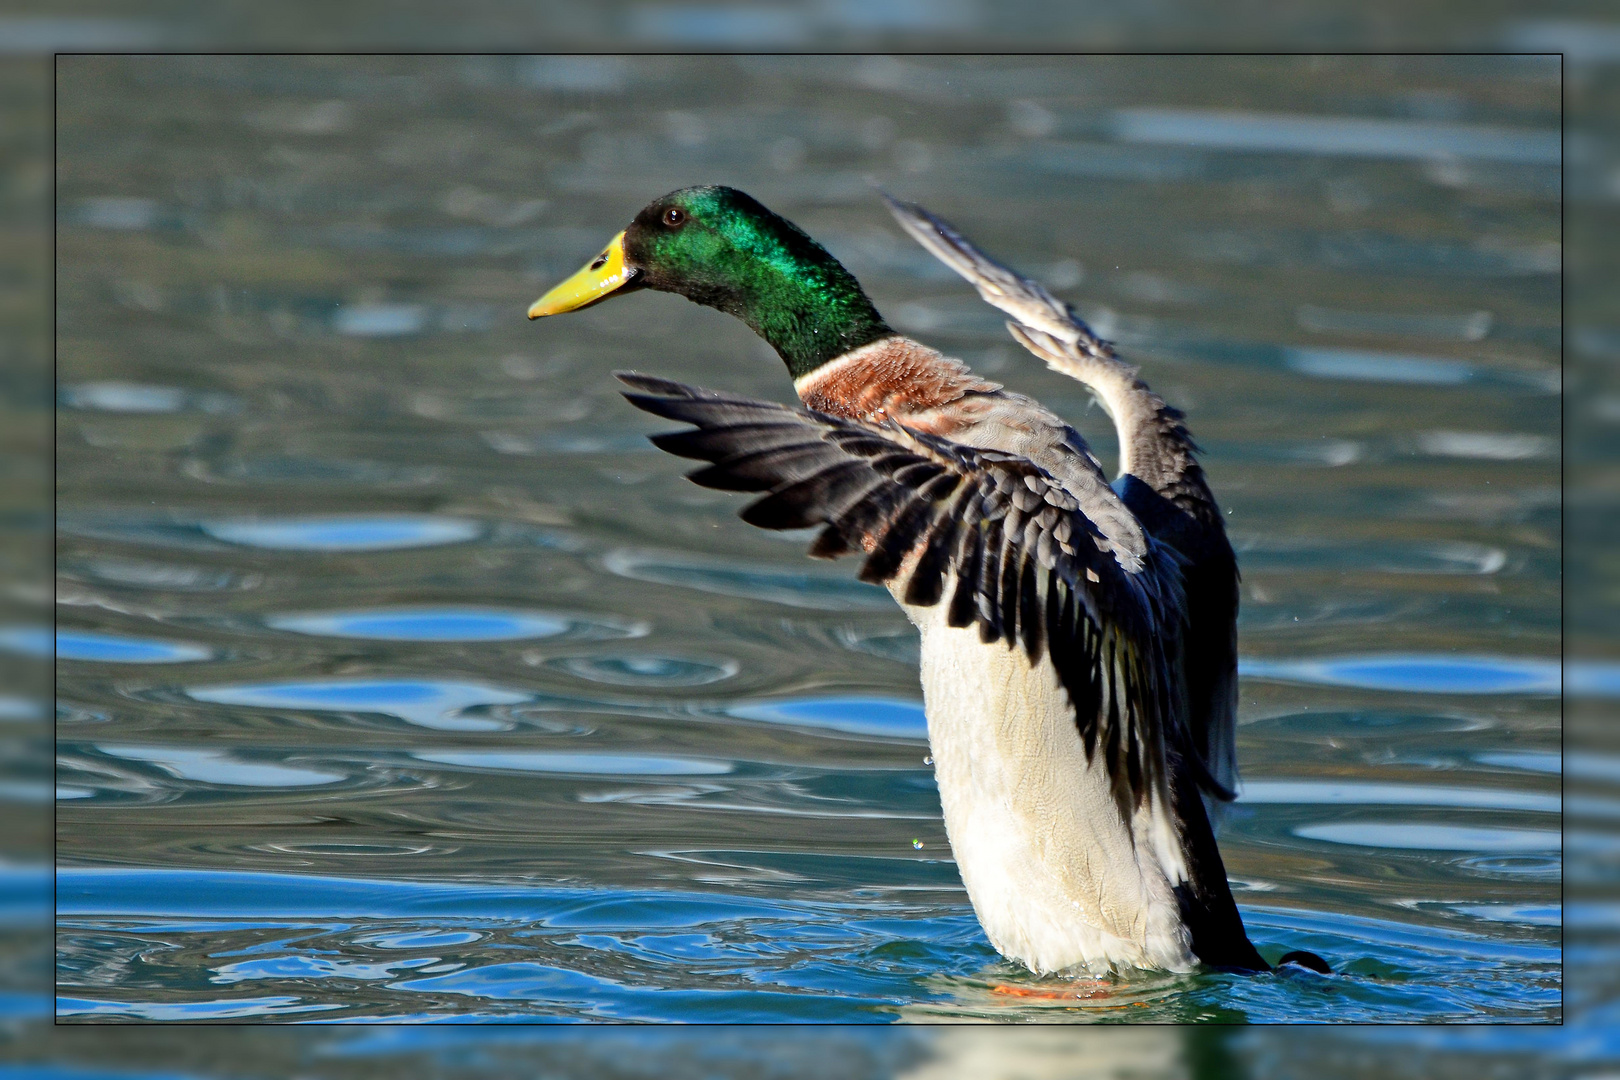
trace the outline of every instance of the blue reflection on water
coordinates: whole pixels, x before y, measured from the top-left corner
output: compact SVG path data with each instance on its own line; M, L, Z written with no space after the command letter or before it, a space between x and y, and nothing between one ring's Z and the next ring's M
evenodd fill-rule
M1451 909L1470 916L1496 922L1507 922L1543 926L1557 926L1563 923L1563 910L1559 904L1451 904Z
M277 979L300 995L235 998L209 988L206 1000L114 1002L85 996L59 998L59 1016L118 1015L173 1019L272 1015L313 997L311 981L359 978L376 983L415 968L417 977L381 986L358 1008L397 1018L610 1017L712 1021L801 1017L811 1007L816 1019L893 1020L898 1006L966 1008L945 1014L1012 1017L1020 1002L983 997L983 979L1024 979L994 957L962 897L835 901L735 893L377 880L235 871L113 869L65 868L58 873L58 912L66 942L81 963L133 933L182 943L191 935L217 959L210 982L273 990ZM1253 906L1244 913L1263 952L1278 953L1286 942L1352 961L1332 1000L1314 1003L1342 1017L1422 1016L1455 1000L1420 983L1377 974L1439 965L1464 978L1508 962L1543 972L1558 961L1558 946L1543 940L1504 940L1399 921ZM1203 1002L1240 1000L1243 1011L1292 1016L1309 1001L1288 981L1243 982L1202 974L1180 978L1177 995ZM1543 981L1510 999L1530 1017L1556 1008L1556 990ZM1465 914L1542 925L1552 908L1523 904L1522 909ZM444 991L476 999L465 1007L436 1004L419 990ZM431 957L378 957L376 948L430 950ZM695 970L705 973L701 983L664 980ZM291 937L259 934L278 925L297 932ZM470 951L456 948L489 938L491 943ZM367 1042L372 1054L391 1047Z
M49 627L35 626L0 626L0 650L39 659L48 659L53 656L54 648L52 632Z
M239 760L226 751L175 747L97 744L97 749L108 756L147 762L178 778L214 785L278 788L325 785L346 779L341 773L261 762Z
M58 1015L83 1018L101 1016L139 1019L149 1021L188 1021L236 1019L330 1011L344 1007L337 1003L299 1004L301 999L291 996L270 996L254 998L237 998L208 1002L113 1002L64 996L57 999Z
M1493 657L1469 657L1442 655L1391 654L1292 661L1250 658L1240 661L1239 673L1247 677L1278 681L1408 692L1476 694L1558 694L1562 685L1558 661Z
M1563 809L1558 794L1547 794L1510 789L1464 788L1436 785L1320 780L1296 781L1267 779L1243 781L1238 801L1246 803L1339 804L1440 806L1558 813Z
M154 199L123 196L103 196L84 199L66 215L67 219L88 227L125 231L150 229L159 222L162 209Z
M1242 540L1240 553L1245 571L1368 571L1410 574L1450 574L1489 575L1499 573L1509 564L1508 554L1500 547L1459 542L1404 542L1394 541L1356 542L1337 537L1309 539L1268 536ZM1273 620L1285 619L1289 611L1279 608L1269 614ZM1345 604L1337 599L1333 602L1337 612L1348 613Z
M386 608L352 611L274 615L265 619L267 625L279 629L314 635L350 637L397 641L482 641L548 637L563 633L571 627L571 621L568 617L542 612L463 607Z
M410 754L418 760L483 770L603 775L690 775L727 773L733 769L730 763L712 760L611 753L526 752L489 751L421 751Z
M516 704L531 700L533 695L485 684L447 681L396 679L367 680L361 679L323 682L276 682L189 688L187 694L195 700L231 705L353 713L377 713L393 716L419 726L443 730L478 731L501 730L512 726L510 721L488 716L467 715L465 711L479 706Z
M739 706L728 710L729 714L740 718L858 734L898 738L923 739L927 737L926 718L921 704L888 699L870 698L820 698Z
M1567 776L1574 779L1606 782L1612 784L1620 784L1620 755L1596 753L1587 750L1577 755L1573 755L1564 767Z
M450 516L402 515L349 516L212 520L199 523L202 530L217 539L236 544L278 550L323 550L330 551L381 550L450 544L474 539L483 533L483 527L479 522Z
M58 402L66 407L88 410L128 413L153 413L176 412L183 408L186 400L186 392L174 387L111 381L100 381L62 387L58 393Z
M1556 774L1562 772L1562 755L1552 751L1503 751L1501 752L1484 752L1473 755L1474 760L1482 764L1539 772Z
M52 870L51 866L15 863L0 859L0 925L8 926L35 925L46 922L50 915L52 896Z
M620 984L583 973L528 961L515 961L506 963L487 964L463 971L396 983L393 989L469 995L481 998L533 998L543 1001L571 1000L583 1006L611 998L614 991L624 991Z
M1417 355L1357 349L1318 347L1289 347L1281 350L1286 366L1301 374L1322 378L1402 384L1448 386L1476 383L1543 393L1556 393L1560 390L1561 376L1557 370L1517 370L1483 367L1460 361Z
M44 715L44 702L20 695L0 693L0 722L28 722L40 720Z
M1297 347L1286 350L1286 365L1299 373L1323 378L1446 386L1469 382L1476 375L1471 365L1463 362L1411 355L1358 350L1316 347Z
M1496 852L1540 852L1561 850L1562 844L1561 833L1552 830L1476 827L1403 822L1331 822L1299 826L1292 830L1296 836L1334 843L1393 849Z
M1565 666L1566 691L1573 696L1611 698L1620 698L1620 663L1593 661L1570 661Z
M55 654L58 660L96 661L139 664L205 661L215 656L214 650L195 644L123 637L89 632L57 630L55 637Z
M111 380L80 383L61 387L56 398L62 407L79 410L131 414L157 414L193 410L217 414L237 411L240 407L238 400L228 394L183 389L178 387Z
M306 979L324 978L362 981L391 979L403 972L435 964L437 957L402 958L383 962L367 962L335 960L320 956L282 955L248 960L217 966L209 981L220 986L257 980Z
M755 897L646 890L613 893L613 908L605 907L605 896L598 890L352 878L243 871L95 868L64 867L57 870L57 910L59 915L152 915L342 919L362 917L399 918L439 915L537 920L547 925L571 925L570 920L588 914L587 925L629 928L692 926L724 916L785 916L800 910L794 903Z
M427 323L427 311L422 305L406 304L362 304L340 309L333 317L333 329L339 334L363 337L381 337L404 336L420 333Z
M436 930L410 930L401 932L382 932L360 936L356 939L359 943L387 949L410 950L424 948L439 948L470 943L480 940L481 934L470 931Z
M1309 377L1402 385L1420 385L1502 391L1517 394L1551 395L1561 392L1562 376L1557 368L1517 369L1415 354L1366 349L1313 346L1280 346L1270 343L1198 336L1190 333L1154 342L1160 347L1203 361L1263 368L1283 367Z

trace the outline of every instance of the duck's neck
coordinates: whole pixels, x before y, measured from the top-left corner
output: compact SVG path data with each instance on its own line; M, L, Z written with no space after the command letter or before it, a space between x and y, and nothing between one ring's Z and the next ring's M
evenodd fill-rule
M825 264L780 271L768 266L745 289L732 311L774 348L787 366L790 376L797 381L830 361L893 333L851 275L828 255Z
M1133 475L1168 499L1188 498L1214 506L1195 454L1197 448L1181 419L1180 411L1170 406L1138 377L1137 368L1120 360L1111 348L1101 340L1083 341L1061 355L1042 351L1050 366L1084 383L1106 410L1115 425L1119 443L1119 475Z
M796 381L833 359L893 333L854 278L831 254L789 222L767 213L740 223L701 256L666 256L655 262L643 281L651 288L677 292L698 303L715 308L741 319L778 352Z

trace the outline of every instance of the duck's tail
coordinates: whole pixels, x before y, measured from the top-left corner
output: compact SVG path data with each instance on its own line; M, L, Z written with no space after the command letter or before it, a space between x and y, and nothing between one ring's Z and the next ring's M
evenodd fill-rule
M1181 830L1188 880L1175 888L1183 920L1192 937L1192 950L1202 963L1216 969L1245 973L1269 972L1273 970L1250 941L1230 889L1228 879L1200 793L1195 771L1182 767L1178 762L1171 766L1176 779L1172 789L1172 806ZM1332 974L1332 968L1320 957L1308 951L1294 950L1279 958L1277 969L1294 966L1322 974Z
M1175 780L1172 791L1173 810L1181 830L1188 880L1176 887L1182 918L1192 937L1192 950L1202 963L1218 969L1246 972L1264 972L1272 969L1250 942L1229 886L1225 868L1192 770L1182 767L1171 767Z

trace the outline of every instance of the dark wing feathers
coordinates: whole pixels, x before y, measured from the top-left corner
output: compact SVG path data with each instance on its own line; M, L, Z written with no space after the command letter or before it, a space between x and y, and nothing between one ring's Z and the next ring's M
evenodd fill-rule
M982 639L1050 657L1076 711L1087 754L1104 754L1120 813L1126 818L1149 798L1168 806L1164 744L1182 738L1167 636L1162 630L1179 607L1178 575L1169 549L1155 548L1156 572L1130 573L1097 544L1100 533L1072 496L1040 468L1019 455L967 447L892 423L879 427L774 404L700 390L639 374L620 374L629 401L648 412L694 425L695 430L654 436L656 446L710 463L689 478L711 488L766 493L740 513L746 522L774 530L823 526L809 553L822 558L865 551L860 579L891 586L904 603L925 607L944 602L949 626L977 625Z
M945 580L951 571L954 557L958 550L958 518L950 514L939 514L931 528L902 598L904 603L922 607L931 607L943 598Z
M750 450L734 455L689 475L689 479L702 486L720 490L753 491L814 478L823 470L825 456L820 447L802 444Z
M954 628L964 628L973 624L978 613L977 591L985 532L983 528L962 528L955 561L957 577L947 612L947 625ZM959 511L964 522L977 521L981 500L977 492L972 492L968 501Z
M776 530L807 528L842 515L848 508L864 498L883 482L883 478L873 476L870 469L858 460L846 460L815 476L779 487L770 495L751 504L742 511L743 520L759 527ZM848 551L847 547L820 553L817 557L830 558Z
M767 424L735 425L722 433L693 429L651 436L651 440L658 448L675 455L693 459L706 460L720 448L736 444L738 440L746 438L755 450L771 449L781 445L789 445L799 440L801 436L796 432Z

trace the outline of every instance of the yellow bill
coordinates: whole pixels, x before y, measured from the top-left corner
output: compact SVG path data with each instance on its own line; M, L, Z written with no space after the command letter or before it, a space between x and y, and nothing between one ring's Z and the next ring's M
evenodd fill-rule
M624 232L620 231L609 243L602 253L584 267L548 292L530 306L527 313L529 319L576 311L602 301L636 277L635 272L626 268L624 257Z

